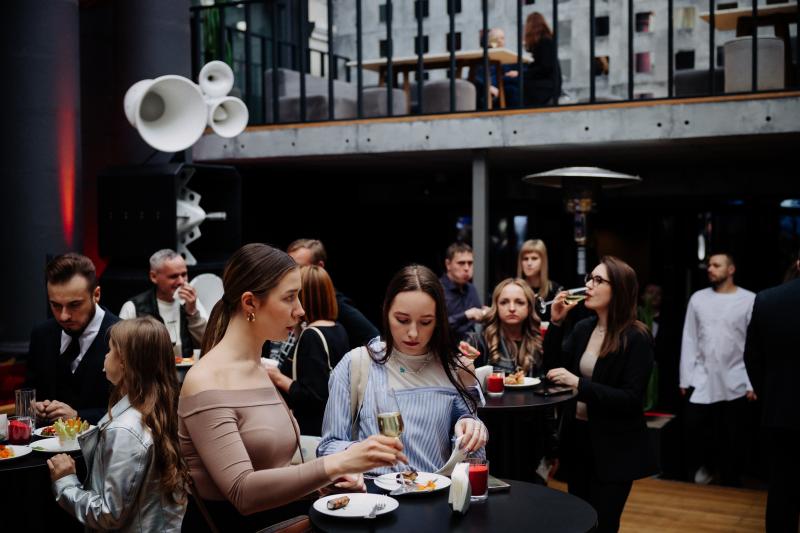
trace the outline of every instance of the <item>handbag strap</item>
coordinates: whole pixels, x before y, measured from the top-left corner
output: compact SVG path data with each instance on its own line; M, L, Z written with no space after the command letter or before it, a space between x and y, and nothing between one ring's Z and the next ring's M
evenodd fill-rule
M300 334L295 345L294 353L292 359L292 378L295 382L297 379L297 367L298 351L303 334L308 330L312 330L315 331L321 340L324 349L327 357L327 362L329 373L332 369L330 359L330 354L327 342L325 336L317 327L309 326L304 329Z
M200 496L192 477L188 474L188 482L190 489L190 494L194 500L200 512L209 528L212 533L219 533L219 530L216 526L203 500Z

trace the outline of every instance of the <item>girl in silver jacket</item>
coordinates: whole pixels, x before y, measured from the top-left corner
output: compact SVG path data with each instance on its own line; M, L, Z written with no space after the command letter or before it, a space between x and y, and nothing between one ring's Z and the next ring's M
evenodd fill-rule
M59 505L74 516L90 530L149 531L180 531L186 503L186 466L179 452L177 433L178 424L177 409L178 386L171 343L165 326L150 316L117 322L109 331L109 351L105 358L104 369L107 378L114 386L110 400L109 412L98 422L98 426L79 436L81 450L88 468L86 485L82 485L77 477L74 460L67 454L54 455L48 462L55 495Z

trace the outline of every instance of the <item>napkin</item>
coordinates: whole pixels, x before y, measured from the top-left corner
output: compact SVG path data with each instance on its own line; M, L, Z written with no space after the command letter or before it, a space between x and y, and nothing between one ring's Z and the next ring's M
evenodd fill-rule
M452 473L450 490L448 498L448 502L451 506L454 512L458 512L462 514L466 514L471 500L471 489L469 481L469 475L468 471L469 465L466 463L460 463L455 466Z
M451 455L446 464L435 473L440 475L452 477L453 469L466 458L467 454L460 446L460 443L463 438L463 435L456 439Z
M475 374L481 387L485 389L486 379L493 370L493 365L485 365L475 369Z

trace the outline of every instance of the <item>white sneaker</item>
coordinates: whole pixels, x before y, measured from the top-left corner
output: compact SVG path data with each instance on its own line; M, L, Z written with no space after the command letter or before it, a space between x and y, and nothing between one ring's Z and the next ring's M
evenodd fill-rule
M694 482L698 484L705 484L703 485L709 484L712 480L712 476L710 472L703 466L698 469L695 474L694 478Z

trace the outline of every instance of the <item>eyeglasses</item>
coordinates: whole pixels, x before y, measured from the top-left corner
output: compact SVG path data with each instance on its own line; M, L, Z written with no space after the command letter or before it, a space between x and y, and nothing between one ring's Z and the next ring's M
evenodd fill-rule
M608 280L598 275L586 274L584 279L587 284L591 281L594 286L598 286L603 283L611 284L610 280Z

